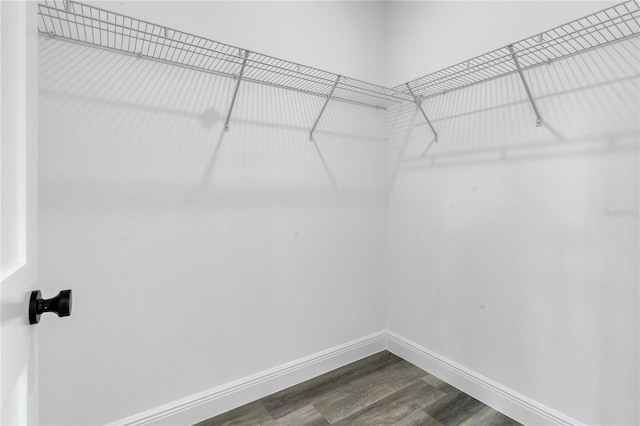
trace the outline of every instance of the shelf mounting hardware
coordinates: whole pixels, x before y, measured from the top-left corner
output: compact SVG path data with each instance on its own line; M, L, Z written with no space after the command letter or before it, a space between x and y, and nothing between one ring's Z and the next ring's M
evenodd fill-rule
M409 92L413 98L414 102L424 118L426 122L429 126L434 135L434 142L438 143L439 139L439 138L438 134L426 114L422 107L422 99L415 95L408 83L407 82L406 86Z
M508 48L512 58L515 64L516 68L526 92L531 105L533 109L536 116L536 127L542 127L542 120L541 116L534 99L519 62L516 54L514 50L513 45L509 45Z
M313 134L319 122L321 117L326 109L327 105L332 97L338 83L341 77L342 76L338 75L331 89L329 94L328 94L323 106L312 128L309 135L309 141L314 141L313 136Z
M230 126L229 128L229 123L234 106L239 88L242 80L247 60L250 52L247 50L244 51L244 54L241 48L240 50L240 54L243 58L240 70L237 79L236 84L231 102L227 115L225 122L224 128L225 132L229 132Z

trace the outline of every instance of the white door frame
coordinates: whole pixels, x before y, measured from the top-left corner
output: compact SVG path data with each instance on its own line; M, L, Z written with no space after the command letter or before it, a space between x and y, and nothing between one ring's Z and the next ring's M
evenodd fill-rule
M37 245L38 241L37 218L37 166L38 115L37 68L38 55L37 36L37 3L33 1L0 1L0 146L0 388L0 425L38 424L38 393L37 328L29 325L27 312L30 290L37 289L38 269Z

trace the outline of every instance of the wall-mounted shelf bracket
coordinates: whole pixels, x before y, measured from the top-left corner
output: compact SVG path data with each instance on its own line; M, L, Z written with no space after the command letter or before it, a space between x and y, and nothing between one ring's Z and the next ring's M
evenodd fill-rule
M516 54L514 50L513 45L509 45L508 48L517 70L528 97L528 98L536 116L536 127L542 126L542 120L541 116L534 99L521 67Z
M419 97L414 94L411 88L407 82L406 86L409 92L413 98L414 102L424 118L434 135L434 142L438 143L439 139L439 138L438 134L426 114L422 107L422 98Z
M233 110L237 95L243 76L247 60L249 56L250 52L246 50L244 52L240 49L240 56L243 58L240 70L238 75L236 78L236 83L232 99L229 108L225 122L224 128L225 132L229 132L229 124L231 116Z
M313 141L313 134L329 102L332 97L338 83L341 77L341 76L338 75L331 89L317 118L310 132L309 137L309 141Z

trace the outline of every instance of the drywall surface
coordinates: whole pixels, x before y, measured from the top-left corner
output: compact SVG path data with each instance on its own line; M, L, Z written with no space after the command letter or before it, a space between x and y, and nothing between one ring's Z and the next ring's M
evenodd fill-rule
M384 2L375 1L153 1L97 1L92 4L112 11L139 18L232 45L369 82L385 84L385 36L386 7Z
M424 107L439 133L439 143L433 145L431 132L418 115L389 203L389 249L388 330L584 424L605 425L635 425L639 423L639 287L638 212L639 204L638 117L640 113L638 40L632 40L525 72L546 125L536 129L534 115L517 74L426 100ZM407 106L389 112L391 160L396 158L416 109Z
M248 84L240 90L229 133L221 131L233 89L232 80L45 38L40 39L40 120L41 284L45 295L73 287L76 301L72 318L40 323L41 418L48 424L104 424L375 332L387 326L394 332L563 413L590 424L638 423L638 214L638 45L634 41L527 72L547 125L539 130L516 75L428 101L424 106L440 132L441 144L433 147L427 127L418 121L410 136L409 150L387 207L382 196L385 157L393 161L414 112L409 104L387 113L390 153L384 143L384 112L330 102L313 144L307 134L324 99ZM428 5L367 2L270 3L230 2L104 2L102 6L247 48L367 80L384 82L386 69L393 85L601 8L597 3L520 4L518 20L508 20L497 9L514 10L507 2L458 15L456 2L430 10L431 25L415 22ZM450 14L467 23L486 22L479 31L464 33ZM386 280L386 259L393 273Z
M228 134L222 128L234 86L234 80L43 37L40 41L40 201L41 287L44 295L54 295L61 287L74 290L74 313L64 321L45 317L40 325L41 422L48 425L94 425L108 423L376 332L384 328L385 241L386 211L383 188L386 149L383 111L330 102L311 143L307 135L325 99L248 83L240 88ZM327 9L316 16L327 21L334 10Z
M619 3L603 1L391 1L387 3L386 38L386 63L387 85L395 86L485 53Z

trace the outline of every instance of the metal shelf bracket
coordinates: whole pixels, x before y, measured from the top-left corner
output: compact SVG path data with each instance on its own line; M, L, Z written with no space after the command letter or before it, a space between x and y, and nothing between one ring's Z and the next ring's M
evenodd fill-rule
M319 122L321 117L326 109L327 105L332 97L336 87L341 77L342 76L338 75L331 89L329 94L328 94L323 106L310 132L309 137L309 141L314 141L313 136L313 134Z
M424 118L426 122L429 126L434 135L434 142L438 143L439 139L439 138L438 134L435 129L422 107L422 99L414 94L411 88L407 82L406 86L409 92L413 98L414 102Z
M531 105L533 109L536 116L536 127L541 127L543 122L535 101L525 77L512 44L507 47L515 64L516 68L526 92ZM540 35L540 39L543 37Z
M224 128L225 132L229 132L229 124L232 112L234 107L238 92L243 76L247 60L249 56L250 52L246 49L243 54L241 49L240 54L243 58L240 70L238 75L232 99L229 108L225 122Z

